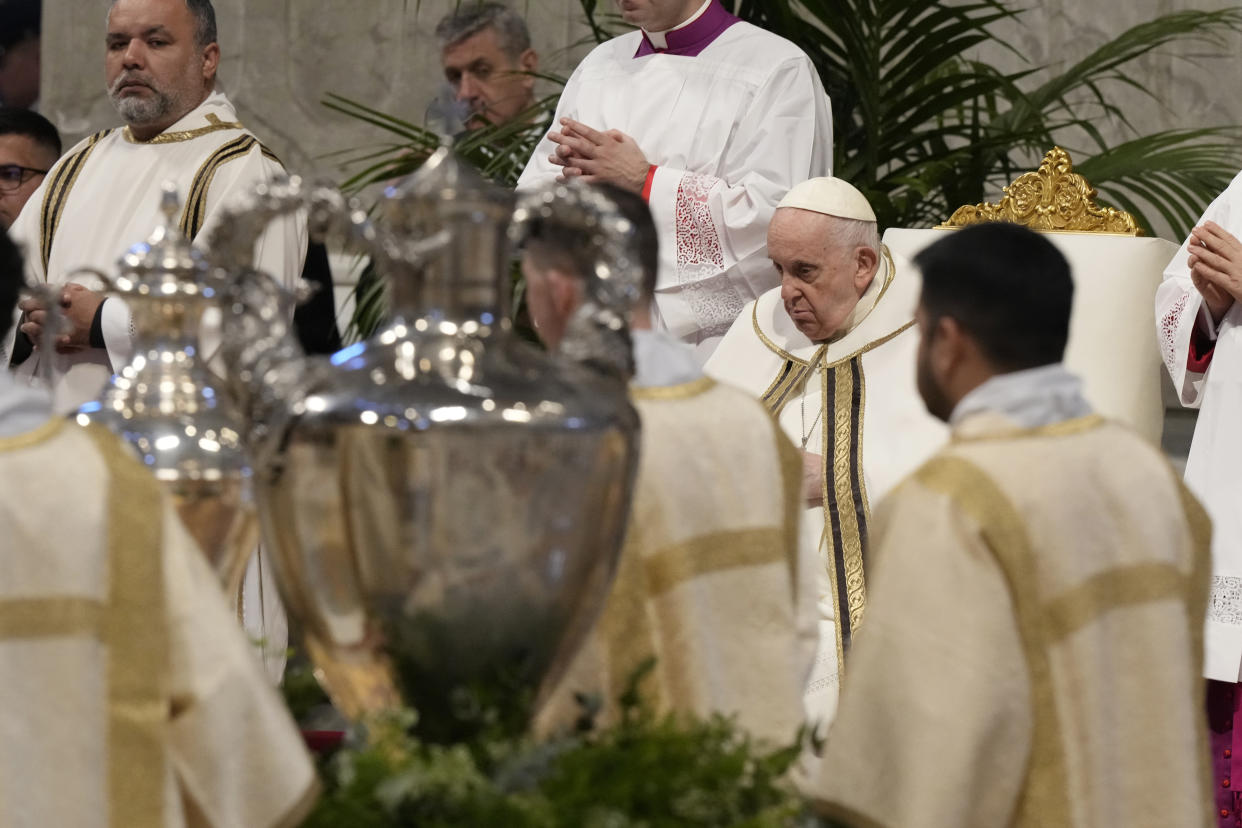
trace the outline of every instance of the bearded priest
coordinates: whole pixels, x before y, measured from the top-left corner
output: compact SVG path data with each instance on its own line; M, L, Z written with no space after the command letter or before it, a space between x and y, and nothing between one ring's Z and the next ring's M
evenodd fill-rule
M704 369L709 375L759 396L801 452L804 464L805 543L814 544L819 566L820 649L806 696L809 720L827 723L835 711L839 674L866 603L864 552L873 503L932 453L945 440L946 428L928 414L918 395L915 374L917 338L913 319L921 282L915 270L880 244L876 216L864 196L851 185L837 178L814 178L793 188L778 205L767 235L768 253L780 283L746 307Z

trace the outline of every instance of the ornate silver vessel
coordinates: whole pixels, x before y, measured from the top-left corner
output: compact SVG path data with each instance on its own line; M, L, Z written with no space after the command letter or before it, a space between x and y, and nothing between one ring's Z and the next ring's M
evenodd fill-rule
M547 356L511 332L508 227L514 196L488 184L442 149L417 174L382 200L376 231L355 207L343 205L322 190L306 193L297 181L260 192L252 206L225 217L210 245L221 263L237 274L235 304L248 310L226 321L227 357L256 427L253 435L265 546L271 552L287 609L301 622L307 646L335 703L351 719L405 703L419 711L419 733L427 739L453 739L460 725L490 709L523 724L539 687L563 669L601 607L620 547L637 457L638 421L626 395L625 378ZM340 224L366 242L391 281L392 319L375 336L326 360L290 359L297 347L274 311L274 287L244 266L252 252L251 236L270 216L308 206L312 231Z
M111 380L98 402L81 407L76 419L83 424L95 423L110 429L135 447L145 463L168 490L181 519L211 563L229 597L238 596L245 568L258 540L258 518L250 463L242 441L243 421L238 410L217 388L217 383L206 366L199 338L203 312L219 303L217 284L204 257L176 227L180 204L174 185L163 188L161 207L165 221L146 242L134 246L119 260L117 278L95 273L111 285L110 293L125 299L133 317L134 357Z

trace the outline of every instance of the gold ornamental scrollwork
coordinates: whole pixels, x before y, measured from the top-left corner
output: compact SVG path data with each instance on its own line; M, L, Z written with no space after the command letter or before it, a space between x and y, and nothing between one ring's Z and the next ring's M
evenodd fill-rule
M1003 190L1004 195L998 203L984 203L959 207L939 229L951 229L989 222L1012 222L1038 231L1061 232L1076 232L1133 236L1142 235L1142 231L1132 215L1124 211L1099 205L1096 201L1097 192L1082 175L1075 172L1069 154L1061 147L1054 147L1044 158L1038 170L1022 175Z

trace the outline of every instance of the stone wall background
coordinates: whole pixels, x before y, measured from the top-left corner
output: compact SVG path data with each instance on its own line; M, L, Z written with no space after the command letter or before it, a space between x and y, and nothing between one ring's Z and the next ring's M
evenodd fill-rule
M337 180L346 174L334 153L385 143L383 132L324 108L321 100L331 91L419 123L442 83L433 25L457 0L216 0L223 53L221 83L238 107L242 119L296 171ZM1201 48L1178 47L1144 59L1133 77L1156 98L1116 83L1111 91L1139 131L1242 122L1242 97L1226 93L1242 82L1242 35L1231 35L1221 57L1203 57ZM42 109L72 141L117 122L103 91L103 34L107 0L45 0ZM1185 0L1024 0L1031 8L1003 29L1012 44L1036 66L1067 64L1128 27L1161 14L1190 8ZM567 75L582 53L587 34L578 0L512 0L527 17L545 71ZM984 56L1014 69L1023 66L1013 55L1001 52ZM1126 134L1119 124L1101 123L1104 133L1119 138ZM1200 0L1198 8L1225 8L1228 0Z
M436 23L458 0L215 0L222 52L220 83L237 107L242 120L294 170L318 177L343 178L340 159L331 157L339 151L386 143L384 132L324 108L322 101L329 92L339 94L419 124L442 82L438 49L433 32ZM104 92L104 31L108 0L44 0L41 111L59 126L69 143L119 122ZM567 75L584 50L570 48L588 35L576 0L511 0L530 20L533 40L547 71Z

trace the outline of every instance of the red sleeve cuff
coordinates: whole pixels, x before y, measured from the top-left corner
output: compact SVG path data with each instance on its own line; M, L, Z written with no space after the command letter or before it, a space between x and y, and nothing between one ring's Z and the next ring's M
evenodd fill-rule
M1207 333L1202 330L1199 325L1195 323L1190 339L1188 352L1187 371L1194 373L1205 373L1210 365L1214 352L1216 342L1209 337Z
M650 165L641 194L642 199L646 202L649 202L655 175L658 168L656 165Z

